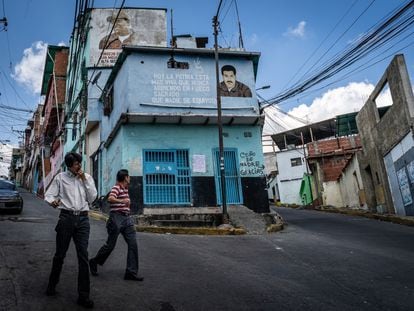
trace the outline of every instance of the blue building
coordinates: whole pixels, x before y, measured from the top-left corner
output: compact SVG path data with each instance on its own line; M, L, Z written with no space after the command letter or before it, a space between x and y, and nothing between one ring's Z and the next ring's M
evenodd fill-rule
M141 19L152 24L140 24L142 42L124 43L121 47L111 46L97 54L92 48L98 44L99 37L91 33L104 25L98 21L111 20L112 10L101 9L90 12L89 24L85 28L89 31L83 51L84 66L78 75L83 83L73 84L86 93L87 101L82 106L82 91L71 97L80 99L79 114L72 113L66 118L79 126L79 133L75 140L67 140L67 150L77 150L88 155L85 167L93 174L100 194L106 194L115 182L116 172L122 168L128 169L131 176L130 195L133 203L132 208L137 214L145 208L164 207L208 207L221 205L221 188L219 175L217 108L216 97L217 93L214 50L202 47L206 44L190 37L176 37L176 48L166 47L166 26L165 9L125 9L131 21ZM227 199L227 204L243 204L257 212L268 212L268 204L261 139L261 133L264 117L260 112L254 89L260 53L219 49L219 67L223 69L221 80L230 80L227 84L221 83L224 146ZM141 18L146 15L153 18Z
M125 46L108 78L100 98L102 113L100 124L100 137L103 144L95 158L100 174L99 183L105 193L113 182L116 171L121 168L128 168L132 177L132 201L137 202L136 209L164 206L216 206L221 204L219 173L217 111L214 51L206 48L189 48L181 49ZM254 92L250 92L250 97L222 96L223 124L227 200L227 204L244 204L258 212L268 211L268 205L261 139L261 130L263 121ZM226 65L236 68L236 77L247 89L254 90L259 54L239 51L220 51L220 68Z

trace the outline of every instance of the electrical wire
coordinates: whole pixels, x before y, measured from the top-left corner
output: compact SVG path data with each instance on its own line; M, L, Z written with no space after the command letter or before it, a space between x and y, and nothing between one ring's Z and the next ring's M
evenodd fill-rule
M297 100L300 100L310 95L320 91L336 83L343 81L347 78L357 73L364 71L369 68L382 62L392 57L397 53L402 51L411 46L414 45L414 41L410 43L409 43L401 48L395 51L394 51L378 60L373 63L369 62L365 65L366 66L356 68L346 74L335 80L318 88L305 92L302 93L303 96L297 98ZM284 105L292 103L294 101L286 101L278 104L279 105ZM409 37L413 35L414 35L414 31L404 38L404 40ZM373 58L374 60L383 54L380 54ZM402 41L400 39L399 43ZM390 48L386 50L386 51L390 49Z
M359 0L355 0L342 16L332 29L325 37L319 45L311 54L299 68L289 81L287 82L283 88L284 89L293 81L302 69L303 68L307 65L310 60L319 50L326 41L342 22L344 19ZM349 26L347 30L344 34L351 28ZM338 40L336 40L334 44L335 45ZM333 45L329 48L332 49ZM325 53L326 54L329 50Z
M343 52L338 54L315 74L304 81L299 81L289 89L282 92L270 99L268 104L261 108L280 103L305 91L320 83L354 64L385 43L404 33L414 22L414 12L411 10L414 5L414 0L412 0L400 7L397 12L377 27L363 36L356 42Z
M7 76L1 68L0 69L0 74L4 74L3 75L10 86L16 95L27 108L31 108L30 107L24 100L16 90L12 83L9 80Z
M335 41L327 50L323 55L319 57L311 67L302 75L301 79L303 79L306 74L308 74L320 61L339 41L339 40L343 38L343 37L356 23L368 10L373 4L376 0L372 0L368 5L358 16L351 24Z

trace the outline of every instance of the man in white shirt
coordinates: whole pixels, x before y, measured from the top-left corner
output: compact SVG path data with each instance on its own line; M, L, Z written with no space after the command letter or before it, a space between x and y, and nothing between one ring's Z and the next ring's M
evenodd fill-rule
M45 199L52 207L60 209L59 220L55 229L56 233L56 250L53 260L53 264L46 293L49 297L56 295L56 286L58 283L65 256L72 238L75 244L77 253L79 267L78 276L78 304L87 308L93 308L93 301L89 299L90 285L89 275L88 254L87 250L89 237L90 227L88 215L89 207L89 203L93 202L98 194L92 177L81 170L82 157L79 153L70 152L65 155L65 163L68 169L67 171L59 173L54 179L45 194Z

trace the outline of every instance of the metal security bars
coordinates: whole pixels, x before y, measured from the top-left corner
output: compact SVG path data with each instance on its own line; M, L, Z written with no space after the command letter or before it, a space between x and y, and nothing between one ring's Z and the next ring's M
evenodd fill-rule
M159 204L182 205L191 204L191 181L188 150L144 150L144 204Z
M241 182L239 174L237 153L236 149L225 148L224 151L225 176L226 186L226 199L228 204L242 204L243 202L242 194L241 189ZM220 164L219 155L219 150L214 148L213 152L214 156L215 172L216 189L217 197L217 202L220 206L222 204L221 193L221 181L219 169Z

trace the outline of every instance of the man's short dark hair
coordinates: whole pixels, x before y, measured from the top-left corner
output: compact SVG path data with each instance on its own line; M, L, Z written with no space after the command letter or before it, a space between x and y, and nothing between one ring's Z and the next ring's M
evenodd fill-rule
M236 75L236 68L234 66L230 65L225 65L221 68L221 72L223 75L224 71L233 71L234 75Z
M79 154L74 152L70 152L66 154L64 160L65 163L68 168L72 167L75 161L79 161L77 162L82 163L82 156Z
M128 170L124 169L122 169L117 172L117 181L119 182L123 182L128 175L129 177L129 173Z

